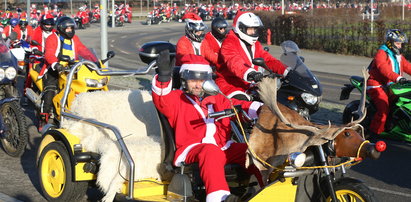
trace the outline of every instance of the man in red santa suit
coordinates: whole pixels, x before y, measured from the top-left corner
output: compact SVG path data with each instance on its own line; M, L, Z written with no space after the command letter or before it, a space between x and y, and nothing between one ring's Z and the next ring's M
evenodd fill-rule
M411 65L401 53L403 43L408 43L408 39L405 33L397 29L389 29L386 34L386 42L382 45L380 47L375 56L373 61L370 65L369 70L370 77L367 81L367 92L377 109L369 128L370 134L374 136L382 133L385 129L385 125L390 109L390 102L393 102L390 98L390 93L386 91L386 87L394 83L399 83L403 84L408 83L407 79L403 77L404 72L411 75Z
M233 22L233 29L227 35L222 45L218 61L220 66L217 69L217 77L216 82L224 94L238 99L247 100L251 99L247 92L250 87L263 78L263 68L252 64L252 59L257 58L263 58L268 67L275 73L286 75L288 72L285 65L264 50L260 42L257 41L259 37L259 30L263 25L259 17L250 12L238 12Z
M220 111L231 108L230 100L222 95L206 95L202 87L204 81L212 79L212 70L207 61L201 56L190 54L186 55L181 59L182 65L180 71L182 89L172 90L171 71L170 60L168 50L161 51L157 60L158 68L158 74L153 78L152 87L152 91L153 101L157 109L166 116L175 133L176 152L175 154L174 165L180 167L182 163L189 164L198 162L200 171L200 175L205 185L207 202L218 201L222 201L228 198L235 198L235 196L230 194L229 188L225 178L224 168L225 164L235 163L245 167L247 145L243 143L234 143L231 138L230 118L225 118L217 121L213 118L208 118L209 113ZM258 110L263 103L257 102L251 102L232 99L232 104L237 105L241 105L248 113L252 117L256 118ZM253 164L246 170L256 175L259 180L261 176Z
M28 26L28 22L25 18L21 18L23 19L20 19L19 23L14 29L14 30L17 34L17 39L22 40L29 41L32 37L33 33L33 29L29 24Z
M48 15L43 15L40 19L40 26L39 26L33 30L33 32L30 43L31 44L32 52L33 53L30 57L35 59L31 68L37 69L39 70L43 67L44 63L43 57L45 47L45 43L48 36L49 36L54 32L55 32L54 26L55 24L54 20L54 16L50 14L46 14ZM31 86L32 82L31 77L27 75L26 76L25 85L25 89Z
M186 21L185 31L185 35L180 38L177 43L176 48L176 66L181 66L181 59L184 55L191 54L200 55L206 58L210 63L215 64L217 63L218 58L211 49L208 44L208 43L203 40L204 39L206 26L202 20L197 14L191 13L186 13L182 19Z
M46 40L44 57L47 65L39 74L42 75L44 88L42 100L41 118L40 127L47 123L52 111L52 99L54 96L57 89L58 78L60 73L64 71L64 66L58 62L60 62L58 58L59 55L64 55L68 56L73 60L78 60L80 55L84 59L96 62L98 62L98 60L93 53L91 53L87 47L82 43L77 35L75 35L75 29L76 24L72 18L66 16L59 19L56 24L57 32L52 33Z
M226 20L221 17L217 17L212 21L211 26L211 31L206 34L205 37L204 41L206 41L213 52L217 57L220 51L222 43L226 36L228 32L228 24ZM218 65L210 62L212 66L216 67Z

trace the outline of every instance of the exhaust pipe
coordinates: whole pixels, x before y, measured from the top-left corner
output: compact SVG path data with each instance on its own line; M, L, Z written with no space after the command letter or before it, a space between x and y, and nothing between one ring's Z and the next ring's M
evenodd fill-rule
M41 97L30 88L27 88L26 91L26 97L33 103L34 103L37 108L40 108L41 102Z

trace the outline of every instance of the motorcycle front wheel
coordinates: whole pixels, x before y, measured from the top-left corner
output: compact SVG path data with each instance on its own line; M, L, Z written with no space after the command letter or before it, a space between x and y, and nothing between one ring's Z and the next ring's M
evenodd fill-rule
M339 201L347 201L366 202L372 202L377 201L375 196L373 192L363 183L360 182L344 181L343 182L336 184L334 188L336 193L336 196ZM332 200L331 196L328 196L326 202L331 202Z
M0 111L2 118L2 129L1 136L0 140L3 148L7 154L13 157L20 157L24 153L28 140L27 123L23 111L16 100L11 102L5 103L0 107Z

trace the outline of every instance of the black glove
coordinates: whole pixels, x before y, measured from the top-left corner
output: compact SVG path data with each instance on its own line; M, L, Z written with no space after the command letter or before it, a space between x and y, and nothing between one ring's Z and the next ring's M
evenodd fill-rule
M156 69L157 71L158 77L158 81L162 82L166 82L170 81L171 77L171 65L170 61L169 50L167 49L160 52L156 60L158 68Z
M248 73L247 78L248 81L252 81L257 82L261 81L263 78L263 74L261 72L251 71L252 72Z
M32 53L35 55L43 56L41 55L43 55L43 51L42 53L41 51L37 49L33 49Z
M398 82L398 83L402 84L406 84L408 82L406 78L400 78Z
M54 68L58 73L62 73L64 70L64 66L58 63L56 64L55 64Z

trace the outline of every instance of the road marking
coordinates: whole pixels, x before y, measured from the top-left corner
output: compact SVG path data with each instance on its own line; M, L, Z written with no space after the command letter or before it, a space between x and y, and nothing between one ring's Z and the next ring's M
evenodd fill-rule
M113 44L109 44L111 45L109 46L113 48L114 47Z
M401 192L394 191L390 190L382 189L375 187L368 187L372 190L378 191L380 192L387 193L391 194L398 195L406 197L410 197L411 199L411 194L409 194Z
M121 37L123 39L127 37L127 35L125 35Z
M115 39L111 40L111 43L114 43L115 41Z
M125 51L121 50L119 51L125 54L129 55L131 54Z
M14 198L2 193L0 193L0 201L5 202L23 202L19 200Z

